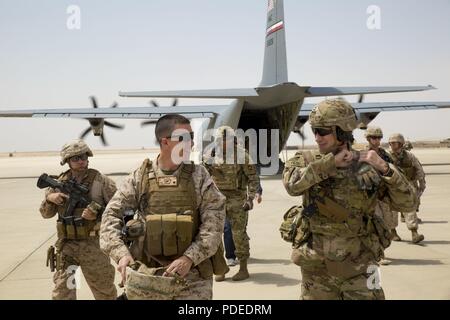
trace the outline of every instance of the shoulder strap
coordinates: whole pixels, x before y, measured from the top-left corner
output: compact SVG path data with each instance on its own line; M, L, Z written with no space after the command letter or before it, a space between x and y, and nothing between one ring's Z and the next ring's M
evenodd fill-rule
M70 169L62 173L58 176L57 175L57 180L60 181L65 181L69 180L68 176L70 172Z
M91 187L93 182L98 174L100 174L100 172L94 169L88 169L87 176L83 183L85 185L89 188Z
M154 171L153 170L152 161L151 162L148 158L143 161L143 162L139 170L140 184L140 192L138 198L138 203L140 208L141 202L142 199L147 195L149 186L148 185L149 173ZM154 172L153 175L154 177Z

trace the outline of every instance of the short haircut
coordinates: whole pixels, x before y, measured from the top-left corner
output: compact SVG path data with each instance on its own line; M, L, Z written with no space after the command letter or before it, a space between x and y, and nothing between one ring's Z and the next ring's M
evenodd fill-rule
M160 145L162 137L163 138L170 137L175 128L175 125L180 124L190 124L190 120L183 116L178 114L169 114L162 117L157 121L155 129L155 133L156 139Z

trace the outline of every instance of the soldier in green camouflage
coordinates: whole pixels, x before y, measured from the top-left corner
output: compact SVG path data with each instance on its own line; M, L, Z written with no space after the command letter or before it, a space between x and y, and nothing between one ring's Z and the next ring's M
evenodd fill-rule
M392 240L395 241L399 241L401 240L397 233L395 228L398 226L398 213L391 210L388 202L379 200L376 205L375 214L382 218L386 226L391 232ZM368 146L368 150L373 150L384 160L389 163L393 163L393 160L389 153L383 148L381 146L381 141L383 137L383 133L381 127L369 126L365 132L365 136L369 144ZM392 262L384 257L378 262L382 265L388 265Z
M408 212L402 211L407 227L412 232L412 242L416 244L424 240L424 236L418 233L419 224L419 220L417 216L417 212L421 197L426 187L425 174L421 164L417 158L409 151L405 150L404 146L405 142L403 135L397 133L390 136L389 141L391 151L391 155L394 161L394 164L400 168L414 188L417 201L416 199L417 206L412 210Z
M260 182L256 166L251 160L249 154L245 148L237 142L237 138L233 129L227 126L223 126L217 129L215 140L215 148L209 155L205 155L204 160L204 164L219 189L226 197L226 217L230 221L233 239L235 246L235 254L239 261L240 269L232 278L233 281L239 281L247 279L249 275L247 266L247 262L250 255L249 237L246 230L248 221L248 211L253 209L253 201L260 187ZM216 281L224 281L225 275L216 276Z
M158 119L155 130L155 135L160 147L160 153L154 160L146 159L141 166L129 175L122 183L106 208L102 221L100 236L100 244L103 251L112 257L117 264L128 299L164 299L168 300L201 299L212 299L213 274L222 274L224 270L218 270L218 259L226 265L220 245L223 232L225 216L225 198L218 190L206 169L189 161L191 149L193 145L193 134L190 121L181 115L171 114ZM136 213L134 219L124 224L124 212L128 209ZM134 229L143 231L130 233L127 228L133 225Z
M51 218L58 214L57 228L56 259L56 271L53 278L55 286L51 297L56 300L76 300L76 283L73 283L75 270L80 267L88 284L91 289L95 299L116 299L117 293L114 283L115 271L108 258L99 248L99 233L101 217L104 208L116 191L116 186L113 180L95 170L88 167L88 157L92 157L93 153L87 144L81 140L76 140L64 145L61 151L61 165L68 164L70 169L59 176L57 180L64 182L74 178L89 189L88 197L92 202L86 207L77 207L72 214L80 221L76 225L67 223L62 217L68 204L69 196L51 188L47 189L44 200L40 207L40 214L47 219Z
M302 276L301 299L384 299L384 293L379 283L377 263L382 257L384 249L390 245L390 235L382 220L375 215L375 207L383 188L393 208L407 210L416 207L412 187L404 176L391 164L385 161L374 151L355 151L350 147L354 139L352 133L357 126L356 115L351 105L342 99L324 100L314 107L309 118L319 150L299 152L287 162L283 174L283 183L290 196L302 196L303 206L302 212L296 224L298 228L293 243L292 261L301 267Z

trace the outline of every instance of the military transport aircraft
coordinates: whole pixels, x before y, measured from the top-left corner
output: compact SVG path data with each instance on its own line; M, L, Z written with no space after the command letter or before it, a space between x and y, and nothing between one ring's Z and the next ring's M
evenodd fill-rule
M279 145L280 149L284 147L292 131L299 132L303 125L307 120L313 105L303 103L305 98L352 95L360 95L359 102L352 104L355 109L360 122L360 128L364 129L380 112L387 111L434 109L443 108L450 108L450 102L403 102L363 103L363 97L367 94L409 92L435 89L431 86L387 87L314 87L301 85L288 81L283 0L269 0L268 4L263 75L261 83L254 88L170 91L124 92L118 94L123 97L150 97L175 98L173 106L162 108L155 103L153 107L128 107L124 108L114 105L110 108L99 108L93 99L94 108L64 109L45 109L0 111L0 117L32 117L55 118L70 118L85 119L89 121L90 127L83 132L83 137L91 131L105 142L103 134L103 126L120 127L104 120L108 118L125 119L146 119L145 123L152 123L165 114L178 113L190 118L205 118L209 119L203 129L212 129L225 125L245 130L254 129L259 133L259 129L279 129ZM177 98L233 99L230 105L190 106L176 106ZM267 152L271 152L269 144Z

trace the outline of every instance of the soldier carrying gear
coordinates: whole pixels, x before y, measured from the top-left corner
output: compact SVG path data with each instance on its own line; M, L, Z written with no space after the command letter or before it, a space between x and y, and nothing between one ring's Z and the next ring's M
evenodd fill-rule
M424 240L424 236L418 233L419 221L417 214L418 207L420 203L420 199L426 187L425 174L421 164L417 158L410 152L406 150L404 146L406 141L402 134L397 133L390 136L389 141L392 157L395 165L403 171L414 188L416 199L416 207L409 212L401 211L402 215L404 216L407 227L412 232L412 242L416 244Z
M48 250L47 262L52 270L56 270L53 278L55 285L52 295L52 299L76 299L76 285L67 286L77 268L81 267L84 276L96 299L115 299L117 294L114 282L115 271L108 258L99 248L99 235L100 223L104 207L112 197L116 190L114 181L94 169L88 168L88 158L93 156L92 150L81 140L76 140L64 145L61 151L61 165L68 164L70 169L58 176L56 181L43 175L39 183L50 183L54 188L50 187L46 190L45 199L42 203L40 209L41 215L47 219L58 215L57 228L58 239L56 245ZM61 190L57 189L60 184ZM71 194L72 188L75 193Z
M250 255L249 238L247 233L248 211L253 209L253 201L260 187L260 181L257 172L256 165L252 163L249 154L245 148L237 143L237 138L233 129L227 126L218 127L215 137L215 148L210 157L206 154L204 160L204 165L211 175L216 185L219 189L226 197L226 217L230 223L232 235L235 246L235 254L239 261L240 269L232 278L233 281L240 281L248 278L249 276L247 265L247 261ZM223 281L225 278L225 274L216 276L216 281Z
M310 121L319 151L301 151L288 161L283 172L283 183L290 196L302 196L302 207L300 216L294 219L291 213L286 214L284 218L293 220L297 228L293 241L292 261L301 267L302 277L301 299L384 299L384 292L378 285L368 286L367 279L374 272L373 268L382 257L384 249L390 245L390 235L382 220L375 215L375 203L382 193L388 198L393 208L412 209L415 204L411 186L404 175L391 164L385 161L373 150L357 152L350 147L353 137L352 132L357 126L356 115L351 105L340 98L322 102L315 106L310 115ZM290 230L284 225L283 230ZM284 234L284 238L291 238Z
M212 275L221 273L226 265L220 245L225 216L225 197L220 193L205 168L189 161L191 149L193 145L190 121L181 115L171 114L158 119L155 130L156 138L160 145L160 154L153 160L148 159L124 180L119 189L107 206L102 220L100 242L102 250L113 258L117 264L129 299L212 299ZM138 221L124 223L125 208L138 213ZM122 235L122 230L129 236L131 230L134 238L130 247ZM144 267L132 272L129 267L137 263ZM184 279L184 284L180 287L174 279Z
M401 241L401 240L397 233L395 228L398 226L398 213L390 209L389 203L381 200L378 200L376 205L375 214L382 218L386 226L391 232L391 237L393 241ZM383 148L381 146L381 140L383 137L383 133L381 127L369 126L366 131L365 136L369 144L368 146L368 150L374 150L385 162L393 163L393 160L389 153ZM391 263L391 261L383 257L379 263L382 265L387 265Z

